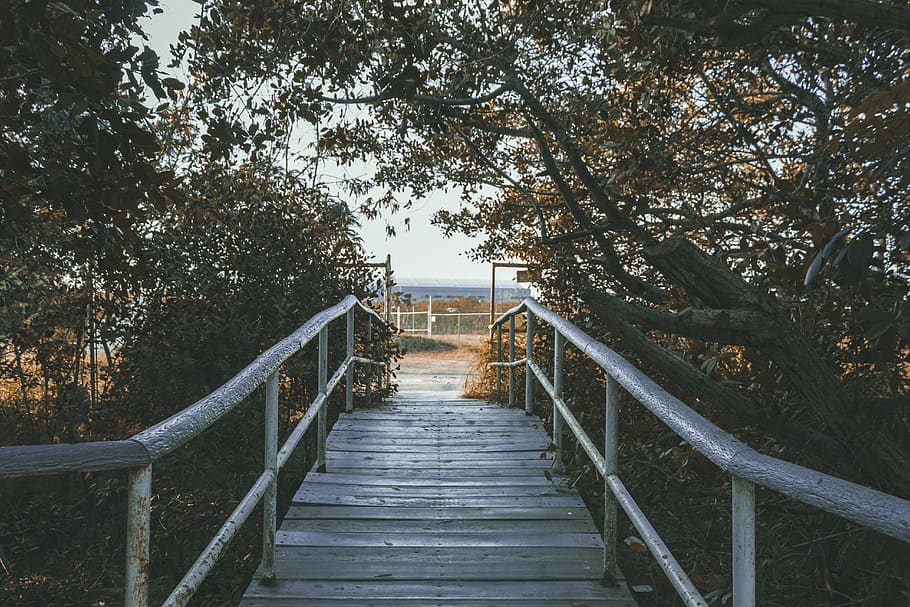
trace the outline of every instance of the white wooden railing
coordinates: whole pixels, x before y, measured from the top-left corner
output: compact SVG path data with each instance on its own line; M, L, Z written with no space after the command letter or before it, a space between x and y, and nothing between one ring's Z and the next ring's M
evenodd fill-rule
M317 468L325 472L326 452L326 414L328 397L342 377L346 377L346 412L353 409L354 364L368 365L367 396L372 390L372 367L386 363L354 355L354 329L355 311L366 315L366 343L371 344L373 320L385 326L385 321L351 294L339 303L316 314L293 333L264 352L245 368L213 392L167 419L125 440L71 444L0 447L0 478L68 472L127 469L129 473L125 598L127 607L146 607L149 603L150 517L152 465L207 429L238 405L260 386L265 384L265 460L263 472L162 605L168 607L184 606L203 582L230 542L258 504L263 501L263 579L267 583L275 579L275 547L278 474L314 420L317 424ZM278 398L279 376L282 363L318 336L318 394L279 450L278 444ZM328 326L342 316L346 317L346 356L332 376L328 377Z
M491 325L497 336L497 395L501 394L502 370L508 369L508 404L515 405L515 368L525 366L525 411L532 414L534 379L542 386L553 402L553 439L556 446L554 466L561 467L563 452L563 425L568 426L604 480L604 580L616 580L616 523L617 505L623 509L685 604L692 607L707 607L705 601L619 478L617 460L618 393L621 387L700 453L732 477L732 498L733 607L755 607L755 485L759 485L910 544L910 501L759 453L698 414L608 347L589 336L573 324L531 299L525 299L520 305L508 311ZM564 355L566 340L606 372L604 453L591 441L563 399ZM533 359L535 318L549 324L554 331L553 378L549 379ZM515 317L526 314L526 350L524 359L515 359ZM508 322L508 361L503 361L503 325Z

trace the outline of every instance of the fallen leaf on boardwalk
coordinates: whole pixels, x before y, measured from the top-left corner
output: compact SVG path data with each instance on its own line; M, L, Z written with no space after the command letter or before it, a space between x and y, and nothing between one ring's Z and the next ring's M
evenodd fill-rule
M390 488L395 491L399 491L401 490L397 487L393 486Z
M544 470L543 472L548 481L552 481L553 480L552 475L549 470Z
M634 536L630 536L624 539L624 541L633 551L640 552L644 552L648 549L646 545L641 539Z
M382 572L384 573L379 573L374 576L376 578L389 577L393 575L392 573L386 572Z
M384 544L388 546L392 546L394 545L393 543L388 541L384 541Z
M547 459L548 454L546 453L548 452L542 452L539 457L539 459Z
M363 459L366 460L373 460L374 458L370 456L364 456Z

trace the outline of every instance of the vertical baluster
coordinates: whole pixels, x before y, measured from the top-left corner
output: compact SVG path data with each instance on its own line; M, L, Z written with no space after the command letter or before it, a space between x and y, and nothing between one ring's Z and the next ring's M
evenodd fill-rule
M372 316L368 316L365 349L365 357L372 360L373 356L372 329ZM368 407L372 401L372 391L373 365L367 362L366 383L366 400Z
M527 415L533 415L533 396L534 378L530 364L533 359L534 317L530 310L528 310L526 324L526 352L525 379L526 383L525 390L525 411Z
M554 371L553 388L557 398L561 399L563 391L564 338L558 329L554 329ZM553 411L553 439L556 447L556 451L553 466L554 470L562 470L564 466L562 461L563 451L563 420L554 400Z
M125 585L125 606L130 607L148 607L150 548L150 505L152 474L152 465L148 465L130 470L129 479L127 514L126 576Z
M513 315L509 317L509 364L513 363L515 359L515 316ZM515 400L515 374L514 367L509 366L508 403L509 407L513 407Z
M502 385L502 368L498 366L496 368L496 401L501 401ZM502 362L502 324L500 323L497 327L497 347L496 362Z
M326 472L326 448L327 414L328 402L327 393L327 372L328 336L327 327L323 327L320 331L319 335L318 350L318 392L323 398L322 404L318 413L317 422L318 441L317 452L317 472Z
M274 470L275 477L269 485L263 499L263 528L262 571L261 582L267 585L275 584L275 545L277 510L278 440L278 427L279 413L278 408L279 386L279 371L277 370L267 377L266 386L265 415L265 440L264 463L265 471Z
M354 364L351 359L354 353L354 309L353 307L347 311L346 324L346 358L348 362L348 366L346 372L345 411L349 413L353 411L353 395L354 373Z
M755 597L756 574L755 561L755 488L752 482L732 476L732 501L733 585L733 607L755 607Z
M617 503L606 479L607 475L613 475L618 474L618 413L619 385L613 377L608 375L606 382L605 415L605 431L604 458L605 462L604 491L604 555L603 578L604 583L614 587L616 583L616 574L618 570L616 556L617 510Z

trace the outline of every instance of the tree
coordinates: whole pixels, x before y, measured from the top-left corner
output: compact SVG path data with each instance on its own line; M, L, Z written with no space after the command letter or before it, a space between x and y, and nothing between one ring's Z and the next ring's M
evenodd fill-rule
M161 99L184 87L178 80L158 76L158 57L148 46L141 49L133 44L143 38L137 21L156 1L79 0L71 3L10 0L0 6L0 163L0 239L15 239L18 249L28 245L32 232L54 224L62 231L60 245L73 253L79 263L101 251L112 264L127 245L135 240L134 227L152 207L163 208L175 194L173 172L158 170L156 162L159 145L151 127L155 112L146 107L145 89L147 85Z
M124 338L115 379L123 406L112 408L112 414L122 420L127 417L145 425L164 418L218 387L268 347L294 331L305 319L352 293L364 299L374 295L359 238L353 230L353 216L344 204L267 164L226 167L216 163L201 163L186 175L187 203L158 216L148 230L144 280L133 301L130 333ZM299 356L290 361L285 371L293 383L291 401L308 404L315 396L316 378L313 357ZM344 343L344 327L336 326L331 340L333 349Z
M846 451L866 482L910 496L906 359L910 345L908 287L907 121L910 8L898 2L658 2L633 0L609 6L598 2L274 3L265 6L226 1L215 3L185 42L197 50L189 65L201 83L199 94L219 110L207 110L211 153L224 153L232 138L250 142L250 153L280 153L282 140L260 135L270 119L283 137L300 123L317 124L319 149L343 162L370 157L378 161L375 184L420 194L453 182L463 188L464 208L438 216L445 230L487 234L477 257L515 256L541 269L543 289L572 308L577 297L637 357L698 399L697 405L731 413L741 423L756 425L795 451L833 457ZM691 344L679 352L676 338L657 345L646 335L678 336ZM344 112L352 104L369 108L363 112Z

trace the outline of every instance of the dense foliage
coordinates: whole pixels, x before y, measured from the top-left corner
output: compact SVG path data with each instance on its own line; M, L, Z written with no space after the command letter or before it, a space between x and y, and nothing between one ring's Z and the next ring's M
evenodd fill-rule
M220 158L231 140L245 140L250 147L235 154L280 156L291 134L309 128L318 134L319 150L341 163L376 162L375 184L390 190L385 197L364 200L367 209L398 206L395 198L458 184L464 205L437 216L443 230L486 236L475 255L485 261L509 256L532 264L545 298L591 331L615 342L709 417L763 449L910 497L910 300L908 172L910 11L906 3L863 0L624 1L382 2L274 2L263 5L225 0L213 4L182 44L195 52L189 65L200 81L199 99L220 100L221 111L197 115L208 124L208 153ZM843 589L847 605L865 582L848 575L833 583ZM352 193L363 193L365 183L350 183Z
M910 457L900 446L907 437L908 261L906 144L910 10L901 4L832 1L816 3L621 2L610 8L597 2L409 3L351 4L278 2L263 6L219 1L183 43L198 51L189 65L200 77L199 98L224 100L217 121L207 109L210 152L217 155L230 138L252 137L250 154L281 148L281 140L253 133L289 134L299 124L317 124L321 149L343 162L372 157L379 164L375 181L391 189L421 192L453 182L464 187L465 207L438 217L446 230L486 234L479 257L514 256L537 266L545 292L573 305L576 296L645 362L745 423L766 424L771 435L795 449L811 448L827 455L846 447L857 470L880 486L910 495ZM683 350L652 348L641 338L649 331L680 336Z
M183 408L223 383L270 345L294 330L308 317L352 292L365 299L375 295L353 215L343 202L290 167L265 157L235 163L202 154L203 137L188 114L185 84L160 72L157 54L143 45L142 17L156 1L93 0L64 2L0 1L0 444L49 443L125 438ZM76 474L48 484L47 479L13 479L0 485L0 604L118 605L122 598L125 513L123 474ZM259 472L262 449L261 393L247 405L156 467L153 506L153 600L170 591ZM231 602L244 587L258 560L254 525L233 549L233 558L203 591L208 604ZM282 385L282 431L301 416L317 387L312 347L286 365ZM330 334L332 362L337 362L344 343L343 326ZM302 475L306 456L290 468Z

